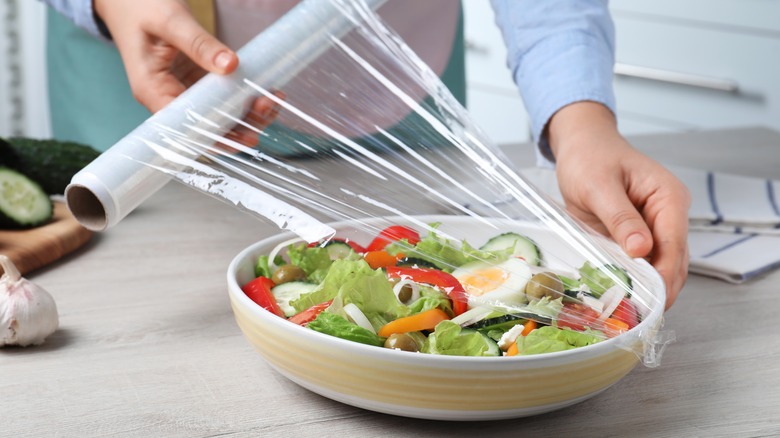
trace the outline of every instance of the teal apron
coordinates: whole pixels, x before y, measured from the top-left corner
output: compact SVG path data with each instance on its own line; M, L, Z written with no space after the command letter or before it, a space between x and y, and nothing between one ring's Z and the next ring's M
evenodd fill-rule
M109 148L149 117L150 113L134 99L128 85L128 80L119 54L115 47L97 39L49 7L47 29L47 58L48 88L53 136L55 139L81 142L102 151ZM463 17L461 12L458 22L455 39L449 61L441 77L456 98L465 106L465 51L463 35Z

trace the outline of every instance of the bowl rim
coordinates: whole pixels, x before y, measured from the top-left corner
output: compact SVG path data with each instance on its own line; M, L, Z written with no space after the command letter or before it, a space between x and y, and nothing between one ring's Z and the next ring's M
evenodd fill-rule
M644 258L634 258L658 284L659 290L649 292L657 297L661 305L655 306L639 324L630 330L615 337L590 345L562 351L533 355L508 357L504 356L488 357L442 355L419 353L399 352L343 339L315 331L293 323L276 315L256 304L243 293L236 277L240 265L250 256L260 253L259 248L280 243L296 237L294 233L286 230L253 243L243 249L231 261L227 270L227 278L229 295L258 317L265 319L283 329L289 330L301 336L312 336L320 342L333 343L338 347L357 354L371 354L383 359L415 363L420 361L423 366L433 366L437 364L478 363L494 366L498 364L524 364L531 365L539 363L560 360L564 361L569 356L575 356L580 360L600 356L614 350L619 349L633 353L641 360L641 355L629 346L638 342L648 342L642 339L646 330L655 332L655 325L662 322L666 297L665 284L661 276ZM415 215L416 220L423 220L427 223L457 220L475 220L469 216L447 215ZM486 218L497 222L531 224L540 225L535 222L497 218ZM353 224L354 219L327 223L335 229ZM372 219L393 220L393 216Z

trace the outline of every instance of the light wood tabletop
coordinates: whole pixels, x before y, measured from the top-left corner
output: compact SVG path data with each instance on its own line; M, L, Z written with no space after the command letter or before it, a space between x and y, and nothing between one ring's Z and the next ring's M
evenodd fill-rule
M59 308L61 328L40 347L0 349L0 437L35 436L189 436L434 436L755 437L780 436L780 270L740 285L692 275L674 307L667 313L665 328L676 332L677 341L666 349L660 368L639 367L604 393L572 407L539 416L495 422L463 423L418 420L375 413L322 398L290 382L270 368L242 335L233 318L226 291L226 269L233 256L249 244L278 232L275 227L179 184L172 182L111 230L96 236L86 247L60 261L27 276L53 294ZM780 179L780 133L757 128L632 138L635 145L661 162ZM506 148L518 167L533 163L533 148L527 144Z

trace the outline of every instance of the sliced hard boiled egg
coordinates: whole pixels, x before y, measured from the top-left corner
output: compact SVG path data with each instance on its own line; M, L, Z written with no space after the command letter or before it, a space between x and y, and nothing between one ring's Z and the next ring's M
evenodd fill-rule
M532 275L531 269L526 261L519 258L511 258L499 263L495 263L479 261L468 263L457 268L452 274L461 284L469 295L469 305L473 306L480 302L491 302L501 304L524 304L526 301L524 292L526 284Z

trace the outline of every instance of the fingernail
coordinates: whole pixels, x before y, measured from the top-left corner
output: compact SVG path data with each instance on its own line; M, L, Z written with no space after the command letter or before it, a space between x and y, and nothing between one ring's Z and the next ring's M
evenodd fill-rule
M231 54L227 51L220 51L214 59L214 63L217 68L224 70L228 67L232 59Z

